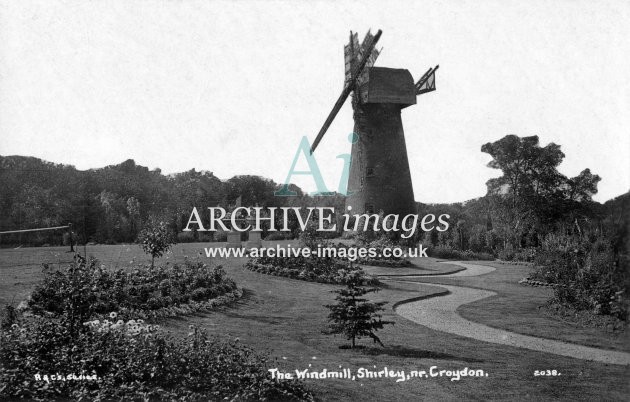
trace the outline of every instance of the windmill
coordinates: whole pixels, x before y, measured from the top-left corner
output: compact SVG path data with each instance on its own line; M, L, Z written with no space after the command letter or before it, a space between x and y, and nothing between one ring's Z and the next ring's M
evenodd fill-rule
M412 76L408 70L378 67L373 66L380 52L375 47L382 33L380 29L374 36L369 31L360 45L357 34L351 32L349 44L344 47L345 65L345 78L343 90L312 145L310 153L314 151L339 111L351 93L354 116L354 131L352 137L351 163L346 202L346 207L352 207L352 213L377 213L381 211L387 214L407 214L416 212L416 208L401 117L401 109L416 103L416 96L435 90L435 71L440 67L431 68L414 84Z

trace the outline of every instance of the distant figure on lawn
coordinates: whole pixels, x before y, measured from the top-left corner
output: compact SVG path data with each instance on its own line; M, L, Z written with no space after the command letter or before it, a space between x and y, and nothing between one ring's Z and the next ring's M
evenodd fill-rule
M72 231L72 225L70 222L68 225L68 237L70 245L70 251L68 252L75 252L74 247L75 242L75 238L76 234Z

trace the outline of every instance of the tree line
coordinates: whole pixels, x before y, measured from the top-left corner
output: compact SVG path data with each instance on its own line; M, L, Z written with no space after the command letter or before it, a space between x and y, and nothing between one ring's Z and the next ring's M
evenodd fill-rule
M58 226L72 223L78 242L115 243L136 241L143 224L153 216L167 222L173 233L177 233L181 241L209 240L208 235L195 232L182 233L193 207L219 206L230 208L240 196L242 205L268 207L297 206L332 206L338 211L344 211L344 196L311 197L294 185L290 186L298 197L276 197L273 193L280 185L272 180L257 176L241 175L225 180L218 179L212 172L192 170L165 176L159 169L150 170L130 160L103 168L81 171L72 166L47 162L34 157L0 156L0 206L4 212L0 217L0 231ZM487 195L466 202L447 204L418 204L418 214L450 214L451 228L445 232L421 232L414 240L437 246L507 256L542 246L546 234L560 232L571 234L587 231L618 232L628 211L628 193L604 204L593 201L600 177L586 168L577 177L567 178L556 169L565 157L559 146L553 143L540 147L538 136L524 137L509 135L497 141L483 145L480 150L493 157L488 167L502 171L502 176L487 181ZM0 239L2 245L30 245L59 244L64 238L59 232L36 232L31 234L3 235ZM297 222L289 222L293 232L288 236L297 236Z
M242 205L275 206L343 206L343 197L339 195L324 197L310 197L294 184L289 187L297 193L297 197L276 197L273 193L280 185L272 180L252 175L239 175L226 180L219 179L212 172L192 170L167 176L158 169L150 170L146 167L138 165L132 160L98 169L78 170L73 166L48 162L34 157L14 156L0 156L0 207L4 213L0 217L0 231L50 227L71 224L79 243L90 242L109 244L135 241L144 224L153 216L166 222L173 233L194 237L183 241L208 240L197 233L180 233L185 226L193 206L221 206L227 208L234 205L240 196ZM30 245L35 246L60 244L66 234L57 231L4 235L0 239L2 245Z
M620 247L627 242L627 231L630 200L630 192L601 204L592 200L601 178L586 168L575 177L568 177L560 173L557 169L565 156L559 145L552 143L542 147L537 136L523 137L508 135L497 141L482 145L481 151L493 157L487 167L500 170L502 175L487 182L487 195L461 203L420 205L420 211L446 213L450 215L451 229L447 232L425 234L424 242L433 245L477 252L485 252L508 259L532 260L537 249L543 246L546 237L552 234L570 236L599 235L608 237Z

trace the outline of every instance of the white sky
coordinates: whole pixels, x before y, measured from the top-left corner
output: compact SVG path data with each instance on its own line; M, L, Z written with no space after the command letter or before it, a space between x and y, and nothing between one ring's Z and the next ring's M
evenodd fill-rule
M491 157L480 152L481 145L509 134L540 136L542 145L555 141L567 155L559 170L572 177L587 167L602 177L595 200L604 201L630 190L630 1L489 1L336 3L331 1L303 2L277 1L86 1L0 2L0 155L28 155L84 169L116 164L131 157L139 164L171 173L192 169L211 171L224 180L236 174L256 174L283 182L302 136L313 140L343 86L343 48L351 29L363 36L368 28L383 30L378 66L410 69L415 80L431 66L438 64L437 91L420 96L418 104L402 111L416 200L424 202L457 202L484 195L486 180L499 174L485 166ZM351 151L346 137L352 130L352 110L347 102L315 153L329 189L337 189L343 162L335 156ZM313 181L294 181L307 190L315 190Z

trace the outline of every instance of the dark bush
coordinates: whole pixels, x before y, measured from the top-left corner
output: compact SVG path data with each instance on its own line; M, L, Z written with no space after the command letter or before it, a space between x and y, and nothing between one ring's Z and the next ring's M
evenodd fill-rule
M531 275L532 278L555 284L554 291L554 299L562 305L569 306L577 310L588 310L598 314L612 315L623 320L627 320L630 305L625 285L628 280L628 270L620 264L609 241L603 238L598 238L591 241L585 238L574 238L554 235L547 238L542 250L537 253L535 260L535 268Z
M447 246L438 246L427 249L427 253L430 257L450 259L459 260L493 260L495 259L493 255L488 253L480 252L474 252L470 250L463 251L457 250Z
M226 242L227 240L227 232L223 231L215 231L214 234L213 238L215 242Z
M177 243L184 243L205 242L209 242L213 240L213 235L203 232L195 232L191 231L189 232L180 232L176 234Z
M191 243L196 241L194 237L194 235L192 231L190 232L178 232L176 236L176 239L178 243Z
M507 247L499 251L498 256L499 259L505 261L510 261L514 260L515 254L515 253L512 247Z
M513 261L529 262L533 262L535 260L538 250L530 247L531 248L526 248L520 249L515 252L513 256Z

